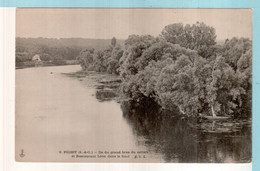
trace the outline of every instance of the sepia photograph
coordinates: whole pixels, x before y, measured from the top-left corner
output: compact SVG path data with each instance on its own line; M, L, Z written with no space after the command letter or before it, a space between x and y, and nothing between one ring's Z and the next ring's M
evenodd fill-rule
M252 62L253 14L252 9L216 9L110 8L16 8L15 57L15 161L20 162L75 162L98 163L251 163L252 159Z

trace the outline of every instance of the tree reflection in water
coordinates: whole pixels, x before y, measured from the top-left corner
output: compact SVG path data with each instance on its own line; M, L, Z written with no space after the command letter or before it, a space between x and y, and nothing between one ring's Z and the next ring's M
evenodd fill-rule
M195 119L188 119L165 110L161 110L160 107L155 104L151 103L148 105L138 105L127 102L122 102L121 107L124 117L131 126L136 137L138 145L143 145L147 147L151 153L154 153L162 155L165 162L179 162L183 163L198 162L214 162L219 163L242 162L251 162L251 128L250 124L240 124L238 129L232 131L220 132L215 132L209 131L204 128L208 125L214 126L217 125L238 125L239 123L232 121L232 123L218 123L212 123L212 121L202 121Z

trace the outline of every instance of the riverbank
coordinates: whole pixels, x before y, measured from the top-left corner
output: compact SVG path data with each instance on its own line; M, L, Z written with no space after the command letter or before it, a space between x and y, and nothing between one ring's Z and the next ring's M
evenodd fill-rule
M65 60L63 61L54 62L48 61L41 61L37 62L33 61L17 62L16 63L16 69L22 69L26 68L41 67L55 66L72 65L78 65L78 62L75 60Z

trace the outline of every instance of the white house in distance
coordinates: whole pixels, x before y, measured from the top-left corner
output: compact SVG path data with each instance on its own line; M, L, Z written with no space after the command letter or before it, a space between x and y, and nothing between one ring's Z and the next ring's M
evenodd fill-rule
M37 54L32 57L32 61L36 61L34 62L38 61L41 61L40 56Z
M40 58L40 55L37 54L32 57L32 61L34 62L36 68L37 67L42 65L42 62Z

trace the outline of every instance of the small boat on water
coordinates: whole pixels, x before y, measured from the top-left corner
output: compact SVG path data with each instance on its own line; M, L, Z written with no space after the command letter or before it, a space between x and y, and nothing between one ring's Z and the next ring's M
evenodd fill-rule
M210 120L226 120L232 118L229 116L217 116L213 108L213 106L211 106L212 115L210 116L199 114L199 116L200 116L205 119Z
M202 118L210 120L224 120L229 119L232 117L224 116L202 116Z

